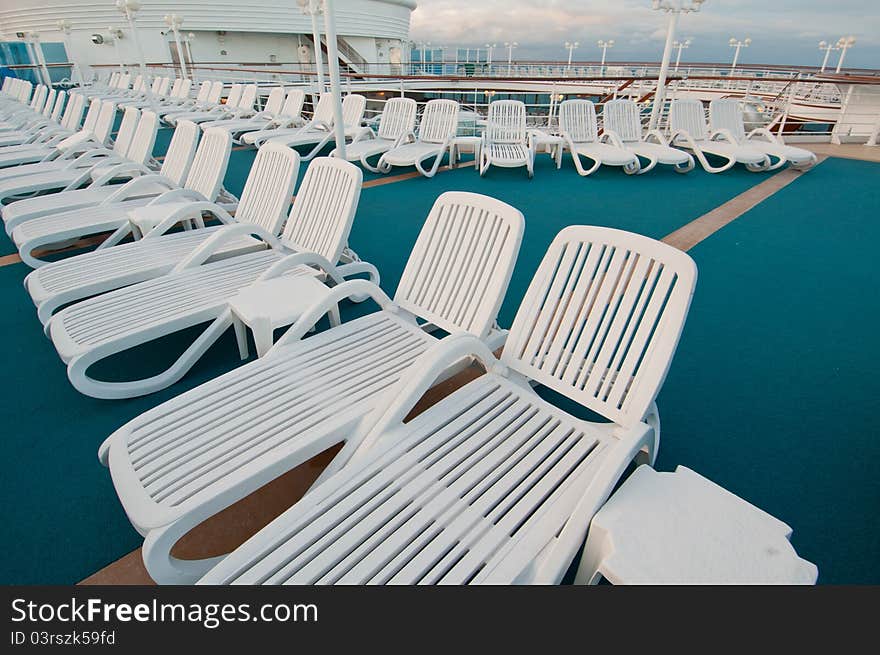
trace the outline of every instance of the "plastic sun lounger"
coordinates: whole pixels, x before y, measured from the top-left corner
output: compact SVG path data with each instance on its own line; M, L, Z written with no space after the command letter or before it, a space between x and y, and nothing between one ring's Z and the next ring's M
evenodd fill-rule
M672 145L688 148L706 171L710 173L719 173L730 169L737 163L743 163L749 171L756 172L767 171L771 165L770 158L762 151L753 147L738 144L734 136L728 131L724 129L710 131L706 121L705 112L702 101L694 99L677 99L672 102L669 113L670 141ZM713 166L706 157L707 154L722 158L727 161L721 166Z
M20 129L30 122L43 116L47 104L51 105L55 96L55 89L50 89L44 85L40 85L36 93L34 93L29 103L14 103L0 109L0 133Z
M237 129L234 138L235 143L242 145L253 145L255 140L281 133L281 130L292 129L299 129L305 124L301 116L306 93L301 89L293 89L287 95L283 105L275 117L265 122L261 120L249 123L247 127Z
M99 452L100 460L109 465L117 493L133 525L145 536L144 561L151 576L159 583L192 583L217 560L180 561L170 555L172 545L188 530L276 477L335 444L345 442L330 469L342 466L391 398L387 392L438 339L417 323L421 318L449 333L466 332L498 348L504 336L494 325L518 252L524 227L522 213L502 202L472 193L448 192L438 197L412 251L393 301L366 280L350 280L334 288L330 296L306 312L265 356L164 403L123 426L106 440ZM378 303L380 310L301 340L310 327L345 298L366 294Z
M656 453L659 426L654 400L665 377L683 327L696 279L696 266L685 253L645 237L606 228L570 226L555 237L517 313L499 361L485 345L470 335L453 335L420 358L388 394L393 400L344 468L326 480L228 556L199 581L203 584L545 584L560 582L584 542L592 516L606 500L633 460ZM488 371L406 423L404 419L440 371L452 361L474 356ZM540 398L528 383L536 382L601 415L607 422L582 421ZM140 474L151 484L162 484L149 445L135 442Z
M668 142L658 130L649 130L643 139L640 109L634 101L625 98L606 102L603 109L603 125L605 133L613 133L618 141L638 156L648 160L647 165L641 165L638 174L644 174L660 164L673 166L676 172L687 173L695 167L694 158L687 152L670 146Z
M503 167L526 167L529 178L533 177L534 169L535 150L529 142L526 126L526 108L523 102L515 100L498 100L490 103L485 130L482 135L480 150L479 173L482 177L492 165Z
M95 149L76 158L60 168L43 172L36 172L6 180L6 176L0 175L0 203L10 202L13 198L51 192L60 192L77 189L103 176L112 168L116 171L119 164L135 164L144 167L150 162L158 128L158 117L154 112L144 111L129 107L125 111L112 150ZM46 163L51 166L60 160ZM26 166L36 169L38 164Z
M711 126L713 130L725 130L733 136L737 144L758 150L762 152L775 161L767 170L775 170L783 166L787 162L796 170L806 171L816 165L818 158L814 153L808 150L787 145L777 136L771 133L767 128L759 127L746 134L740 101L736 99L717 99L710 102L709 108Z
M223 82L218 80L213 82L203 82L195 99L183 103L179 106L167 110L162 113L162 118L168 125L175 125L178 119L184 115L196 111L205 111L221 107L220 100L224 87Z
M79 300L165 275L216 232L231 224L252 224L277 237L281 230L299 169L299 156L290 149L274 146L259 150L250 172L234 219L221 207L213 203L175 199L170 202L157 202L130 211L127 216L137 226L152 226L140 240L86 253L45 265L25 278L25 286L37 307L40 320L45 325L59 307ZM244 234L223 244L213 256L217 259L265 247L263 243ZM168 230L179 223L195 222L201 229L167 234ZM212 214L221 222L220 226L204 227L202 216L206 213Z
M108 399L133 397L161 390L182 378L208 348L234 323L228 301L243 288L259 280L285 275L321 277L340 284L345 276L366 272L377 278L376 267L360 261L339 265L359 198L362 176L360 168L336 159L324 158L316 166L310 167L298 192L285 229L280 240L253 224L230 225L214 234L164 276L82 301L55 314L47 325L47 331L68 369L68 377L76 389L89 396ZM122 382L101 381L88 376L88 368L95 362L159 338L204 323L210 323L180 357L163 372L145 379ZM267 248L233 257L210 261L225 244L251 234L265 242ZM269 203L272 195L261 190L259 200ZM290 170L287 177L292 181L286 190L289 202L294 172Z
M165 175L172 173L171 165L166 169L165 164L159 174L142 175L121 186L97 205L26 220L13 229L11 235L24 262L35 268L46 264L33 252L38 249L63 244L82 237L112 232L98 246L98 250L114 246L130 235L136 238L140 235L131 222L127 212L137 207L174 201L211 201L221 196L220 202L234 205L235 199L224 192L222 182L228 164L231 142L228 133L221 131L205 135L189 165L181 170L180 161L189 154L185 143L180 143L180 156L173 172L178 177L170 178ZM166 163L173 153L170 149ZM189 124L197 132L197 126ZM186 179L181 187L180 179Z
M569 150L578 173L582 176L592 175L601 165L612 166L620 166L628 174L637 174L640 169L640 162L635 153L627 148L614 133L606 132L600 137L598 133L598 124L594 103L588 100L576 99L563 101L559 106L559 120L560 132L565 145ZM584 168L580 157L586 157L593 162L589 169ZM560 147L558 157L563 155Z
M126 163L115 166L99 178L95 177L87 188L40 196L34 198L19 200L3 208L2 213L7 231L10 235L14 228L22 222L47 215L98 205L120 189L108 184L122 175L148 175L154 172L145 166ZM195 151L199 135L197 126L190 124L179 126L173 135L161 167L160 173L180 186L184 181ZM154 189L154 195L161 192Z
M231 87L229 95L225 104L219 104L210 109L202 111L192 111L174 115L174 121L188 120L197 124L224 119L239 118L252 115L256 98L257 88L255 84L235 84ZM170 115L166 115L167 120Z
M358 161L364 168L373 172L386 172L369 163L369 158L382 154L400 145L414 131L417 109L417 102L411 98L394 97L388 100L380 117L378 129L375 133L369 128L364 128L345 149L346 159L353 162ZM336 149L330 155L336 157Z
M258 148L273 138L282 136L290 137L305 131L314 130L329 131L333 121L333 96L329 93L321 93L314 106L311 119L303 125L275 126L246 134L242 138L243 143ZM292 123L298 122L299 113ZM302 102L298 110L302 112Z
M64 90L57 92L53 107L48 112L44 112L44 118L34 122L25 128L0 134L0 152L6 152L6 148L12 147L20 149L25 146L32 145L46 144L54 139L59 140L65 136L72 134L71 125L78 125L83 113L85 99L80 95L72 92L69 97Z
M247 131L255 131L265 128L281 117L285 102L285 91L283 87L274 87L270 92L263 110L248 118L232 118L209 121L201 124L202 129L208 129L216 127L230 131L236 141L241 133Z
M308 161L314 157L330 142L335 138L332 119L329 124L325 125L315 123L312 127L304 127L300 131L290 134L275 136L265 141L267 143L275 143L291 147L304 146L314 146L307 154L301 155L303 161ZM353 139L363 131L362 122L366 104L366 99L363 95L349 94L342 100L342 112L345 136Z
M58 121L64 108L67 95L65 91L56 91L52 88L47 95L47 100L42 112L36 113L31 112L28 116L19 116L14 127L10 121L8 127L0 131L0 147L16 145L32 142L53 131L62 129Z
M453 100L433 99L425 104L417 138L414 134L407 135L402 144L386 152L379 160L378 167L381 172L390 172L393 166L415 166L419 173L429 178L434 176L458 129L458 120L459 104ZM433 158L433 164L429 169L423 168L423 162Z

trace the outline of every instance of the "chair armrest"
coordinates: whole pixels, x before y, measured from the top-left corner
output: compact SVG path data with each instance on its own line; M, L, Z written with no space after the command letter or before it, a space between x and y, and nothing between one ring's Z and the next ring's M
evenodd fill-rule
M720 128L711 132L709 136L710 141L722 140L734 145L738 145L738 142L734 136L729 130L724 128Z
M168 178L160 174L150 174L137 177L124 184L100 203L103 205L120 202L140 193L143 188L155 184L166 186L169 190L178 188L177 185Z
M104 186L112 180L124 176L132 178L142 175L146 175L154 173L151 169L143 165L128 161L123 161L114 165L106 171L97 177L94 177L92 182L88 188L95 188Z
M611 130L605 129L601 137L600 138L600 142L610 141L613 146L623 149L626 149L624 144L622 140L619 135L615 132Z
M171 209L158 223L145 234L143 238L155 238L164 234L173 227L182 221L193 218L200 218L203 212L209 212L214 215L225 225L229 225L235 222L233 217L228 214L224 209L213 203L204 200L192 199L192 194L201 195L186 189L176 189L160 196L167 203L174 201L190 199L195 201ZM154 204L157 198L146 206L150 208L161 207L161 204Z
M664 136L659 130L655 129L649 129L645 135L643 140L646 142L654 141L660 145L668 147L670 144Z
M299 252L286 256L271 266L256 279L260 281L272 279L282 276L287 272L299 266L312 266L320 269L334 280L337 284L341 284L344 280L335 273L335 266L325 258L317 253L309 252Z
M172 272L177 272L196 267L208 260L222 245L243 235L255 236L265 242L272 248L281 248L281 244L276 237L257 225L244 223L237 223L230 225L226 225L213 234L175 267Z
M765 127L759 127L754 129L746 136L746 140L760 140L758 139L753 139L753 137L763 137L767 142L778 145L783 145L778 137Z

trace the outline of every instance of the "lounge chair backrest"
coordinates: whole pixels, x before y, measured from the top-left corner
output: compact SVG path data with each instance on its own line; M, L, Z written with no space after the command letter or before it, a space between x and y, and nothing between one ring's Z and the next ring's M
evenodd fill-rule
M604 106L603 113L604 128L613 132L625 142L639 142L642 137L642 130L640 110L634 101L627 99L618 99L607 102Z
M609 228L589 226L570 226L562 230L553 241L527 291L512 326L500 360L510 368L627 428L643 420L665 377L682 330L698 275L693 260L680 250L647 237Z
M29 108L37 112L41 111L47 95L48 91L47 87L44 85L39 85L36 91L30 101Z
M53 110L57 91L53 88L48 91L41 113L46 117L50 116Z
M525 220L519 210L494 198L468 192L451 191L441 194L434 204L414 246L394 297L395 303L450 333L466 331L481 337L487 336L492 328L507 289L521 242Z
M140 116L140 111L136 108L127 106L124 110L122 119L113 144L113 151L120 156L125 156L129 149L133 139L135 131L137 127Z
M279 234L288 210L299 170L299 155L293 149L281 144L267 144L259 149L246 181L235 214L237 222L255 224L275 235Z
M518 144L526 142L526 108L523 102L516 100L498 100L490 103L487 119L486 130L486 138L488 142L503 144Z
M116 102L109 100L104 102L99 113L92 132L96 140L101 143L105 144L109 141L110 135L115 121L117 110Z
M271 90L264 106L263 110L272 116L277 116L280 112L284 104L285 92L283 87L276 87Z
M458 127L458 119L459 105L456 101L445 99L435 99L427 102L424 108L419 129L419 140L426 143L443 143L454 136Z
M289 118L296 118L300 117L305 98L305 92L301 89L293 89L288 93L279 115Z
M61 120L61 126L70 130L76 130L79 126L82 116L85 104L85 97L77 93L72 93L72 96L68 102Z
M189 97L190 92L192 85L192 81L188 78L179 78L178 80L180 83L176 91L172 90L171 97L179 99L185 99Z
M164 78L160 77L155 77L150 88L150 93L153 95L158 95L161 93L161 89L163 82Z
M388 100L381 115L377 137L381 139L394 140L414 130L417 110L417 102L412 98L396 97Z
M169 89L171 85L171 81L169 77L165 77L160 79L160 83L156 95L164 97L169 94Z
M178 186L183 186L185 182L197 148L200 131L199 126L191 121L182 120L177 123L159 173L168 178Z
M86 132L93 132L103 105L103 101L99 98L94 98L89 102L88 109L82 124L82 130Z
M346 246L358 205L362 186L362 172L360 168L340 158L320 157L314 159L308 167L295 198L281 239L297 251L317 253L332 263L337 262Z
M176 98L180 97L179 92L180 94L180 89L184 78L175 78L170 90L169 97Z
M142 112L128 150L126 154L126 158L132 161L142 164L146 164L150 159L154 147L158 129L158 117L155 112L144 110Z
M708 135L704 106L700 100L694 99L676 99L671 104L669 112L669 128L671 132L683 131L689 134L694 140L699 141L707 139Z
M598 127L594 103L590 100L580 99L563 101L559 106L559 122L560 132L574 143L591 143L598 140Z
M112 72L109 77L107 82L107 86L112 88L116 88L121 73L116 72Z
M65 102L67 99L67 93L63 89L57 92L53 108L49 117L54 121L58 122L65 108Z
M143 77L139 75L135 77L133 86L131 83L131 73L125 73L120 75L117 82L117 87L121 90L127 90L131 84L134 91L140 91L143 87Z
M26 81L20 88L18 94L18 100L22 103L27 103L31 96L32 89L33 87L32 83Z
M3 79L2 86L0 90L3 93L8 93L10 88L13 83L13 78L8 76Z
M210 91L207 98L207 102L213 104L218 104L222 95L224 85L222 81L219 80L214 82L210 88Z
M200 86L196 99L196 101L200 103L208 101L210 95L214 84L210 81L203 81Z
M745 141L746 137L741 105L739 100L735 99L717 99L711 101L709 107L711 128L714 130L723 129L729 130L738 141Z
M245 110L250 110L254 109L254 105L256 100L257 90L256 84L243 85L242 91L237 103L230 106Z
M184 186L189 189L200 193L209 200L214 200L219 193L226 171L231 151L232 137L230 132L221 128L209 128L205 133L198 146ZM236 212L240 212L241 207Z
M313 122L320 122L331 126L333 122L333 96L329 93L324 93L319 96L318 102L314 107L312 119Z
M227 96L225 105L227 109L233 109L237 107L242 97L242 94L244 90L244 85L236 83L231 86L228 96Z
M344 126L349 127L357 127L361 125L366 107L366 98L358 94L349 94L342 100L342 113Z

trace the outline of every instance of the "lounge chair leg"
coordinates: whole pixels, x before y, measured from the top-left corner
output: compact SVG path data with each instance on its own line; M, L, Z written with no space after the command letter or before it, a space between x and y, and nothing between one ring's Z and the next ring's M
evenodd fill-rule
M251 329L253 334L258 357L263 357L272 347L273 343L273 332L268 318L263 317L259 317L254 319Z
M249 350L246 329L242 321L236 318L234 321L234 326L237 343L241 360L243 361L247 359L249 355Z
M199 523L180 520L164 527L149 531L146 536L142 551L144 564L151 578L159 584L193 584L211 568L224 558L223 556L194 560L182 560L172 556L171 551L176 542Z

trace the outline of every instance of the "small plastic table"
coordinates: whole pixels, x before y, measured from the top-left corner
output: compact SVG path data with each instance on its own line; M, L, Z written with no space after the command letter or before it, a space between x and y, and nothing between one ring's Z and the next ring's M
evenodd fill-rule
M533 129L528 132L531 146L536 153L541 151L546 152L556 161L557 169L561 168L563 150L564 148L564 138L558 135L553 135L538 129Z
M789 541L792 531L789 526L691 470L679 465L673 473L660 473L644 465L636 470L595 515L591 523L578 580L594 583L603 577L614 584L815 584L818 574L817 566L798 556Z
M449 148L449 167L451 168L461 159L462 146L465 146L464 150L473 151L477 169L479 168L479 159L482 140L480 136L456 136L451 140Z
M290 325L300 318L307 309L327 296L331 289L314 277L307 275L285 276L255 282L239 292L227 302L233 314L238 347L242 358L246 358L248 351L245 326L249 327L253 334L258 356L262 357L272 347L274 330L285 325ZM329 310L329 319L332 327L340 324L338 305Z

